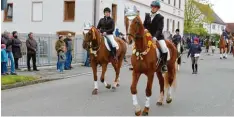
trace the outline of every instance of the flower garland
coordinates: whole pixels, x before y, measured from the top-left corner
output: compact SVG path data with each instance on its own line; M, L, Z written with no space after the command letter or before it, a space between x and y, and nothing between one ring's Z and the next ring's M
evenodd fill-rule
M135 45L133 48L133 55L136 55L137 56L137 60L140 60L138 59L143 60L143 57L141 56L147 55L151 48L152 45L155 49L156 45L153 44L153 42L152 37L150 33L146 33L145 36L145 37L148 41L147 45L147 49L145 51L141 52L140 52L135 49Z

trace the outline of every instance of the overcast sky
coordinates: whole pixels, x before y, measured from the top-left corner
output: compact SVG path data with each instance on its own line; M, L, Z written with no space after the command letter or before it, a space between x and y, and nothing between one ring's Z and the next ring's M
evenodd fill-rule
M234 0L210 0L213 5L214 5L213 8L214 10L225 23L234 23Z

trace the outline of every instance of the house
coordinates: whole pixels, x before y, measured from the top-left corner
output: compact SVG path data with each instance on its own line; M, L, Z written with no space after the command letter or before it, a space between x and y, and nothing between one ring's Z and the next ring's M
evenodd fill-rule
M234 33L234 23L227 23L226 26L227 31L229 32Z
M196 2L197 8L202 12L204 16L209 17L208 15L211 15L205 11L208 10L212 11L211 17L212 16L214 18L212 22L210 24L206 23L203 23L203 26L209 34L220 34L222 33L222 29L225 29L226 25L226 24L213 10L209 5ZM205 9L207 10L204 10Z
M5 30L12 31L16 30L21 33L25 33L32 32L40 34L55 34L60 31L69 31L74 32L78 35L82 34L83 26L85 22L90 23L97 26L99 19L103 17L103 9L106 7L110 7L112 10L112 17L114 18L116 25L120 30L121 32L125 32L124 21L124 7L131 7L135 5L138 9L140 13L141 18L144 19L146 13L150 12L150 4L153 0L55 0L37 0L8 0L7 9L4 11L2 11L2 32ZM182 33L184 21L184 10L185 0L162 0L161 3L162 6L160 12L164 17L164 31L169 31L173 33L178 27Z

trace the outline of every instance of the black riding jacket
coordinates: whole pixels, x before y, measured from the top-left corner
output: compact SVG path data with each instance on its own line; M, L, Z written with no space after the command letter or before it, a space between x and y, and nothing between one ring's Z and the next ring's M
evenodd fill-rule
M163 40L164 39L164 35L162 33L164 26L164 17L160 14L156 14L156 15L152 21L151 22L151 18L150 13L146 13L144 24L144 27L150 32L153 37L155 37L159 40Z
M115 24L114 20L110 17L106 17L106 15L104 18L100 19L100 20L97 27L101 32L101 33L106 32L108 34L113 34L113 33L115 29Z

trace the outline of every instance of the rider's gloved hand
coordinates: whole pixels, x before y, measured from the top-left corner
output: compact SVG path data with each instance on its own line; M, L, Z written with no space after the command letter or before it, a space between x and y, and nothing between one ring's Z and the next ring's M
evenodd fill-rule
M158 39L155 37L153 37L153 40L156 41Z

